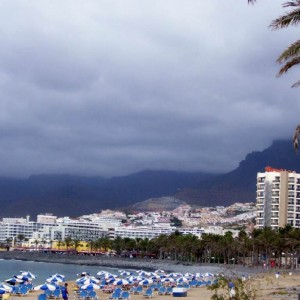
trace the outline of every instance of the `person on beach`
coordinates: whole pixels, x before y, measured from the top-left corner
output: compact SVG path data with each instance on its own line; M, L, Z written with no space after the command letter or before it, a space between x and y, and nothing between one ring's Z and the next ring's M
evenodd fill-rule
M61 288L62 297L64 300L68 300L68 294L69 296L68 289L68 283L65 283L64 287Z

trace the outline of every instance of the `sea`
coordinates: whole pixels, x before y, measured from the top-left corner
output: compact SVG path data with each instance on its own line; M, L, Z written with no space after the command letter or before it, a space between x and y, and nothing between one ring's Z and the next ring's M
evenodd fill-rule
M16 260L6 260L0 259L0 283L16 275L20 275L20 271L29 271L38 277L33 281L34 285L43 284L47 278L54 274L58 273L64 275L67 281L70 280L74 280L78 278L77 274L81 274L83 272L87 272L94 276L100 271L105 271L109 272L113 274L119 274L118 269L105 267L94 266L74 265L70 264L50 263Z

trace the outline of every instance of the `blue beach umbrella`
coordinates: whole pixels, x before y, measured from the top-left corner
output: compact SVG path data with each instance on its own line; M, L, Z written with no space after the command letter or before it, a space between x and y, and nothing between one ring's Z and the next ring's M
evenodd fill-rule
M32 279L36 279L37 277L38 276L28 271L20 271L22 276L24 276Z
M21 275L15 275L14 277L21 280L22 281L30 281L33 279L28 277L27 276Z
M175 278L169 277L161 279L162 284L163 283L168 283L176 281L173 279Z
M119 286L122 285L128 285L129 283L130 282L124 279L120 279L118 280L114 280L116 281L112 284L115 285Z
M19 283L23 281L23 280L13 277L4 281L11 284Z
M0 288L0 293L1 295L6 293L5 289Z
M3 289L7 292L11 292L12 291L12 287L8 285L4 284L0 284L0 289Z
M123 276L128 276L132 275L132 273L127 271L124 271L120 272L120 275Z
M150 272L142 271L138 273L140 277L141 276L149 276L152 274Z
M52 283L57 283L64 282L64 278L59 277L55 276L52 276L46 279L46 282L50 283L54 284Z
M91 283L89 284L83 285L82 284L81 289L91 290L96 289L100 289L100 286L96 284Z
M93 277L94 278L89 278L85 279L82 283L82 285L95 284L97 284L101 281L97 279Z
M54 291L56 288L56 286L51 284L46 283L35 287L34 290L42 290L46 291L47 290Z
M180 277L182 278L179 278L175 281L178 283L188 283L189 281L189 279L185 277Z
M65 280L65 276L61 274L58 273L54 274L48 277L53 277L51 276L55 277L62 278L64 282Z
M145 279L141 281L140 280L139 285L141 285L146 286L153 283L153 280L151 279Z

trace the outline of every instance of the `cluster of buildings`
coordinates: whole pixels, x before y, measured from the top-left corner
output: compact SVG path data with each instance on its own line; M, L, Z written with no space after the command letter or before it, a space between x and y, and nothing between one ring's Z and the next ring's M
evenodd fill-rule
M51 214L44 214L38 215L36 221L31 221L29 217L23 218L3 218L0 222L0 243L6 243L11 242L13 245L22 242L22 245L34 249L38 247L43 248L52 247L54 242L65 241L66 238L82 241L94 241L100 238L105 237L113 240L117 237L126 238L146 238L151 239L157 237L163 233L168 235L177 231L184 235L192 234L200 238L203 233L224 234L229 229L224 229L222 225L238 221L238 215L242 215L241 219L245 222L245 214L248 214L248 220L254 217L255 204L236 204L229 207L205 208L196 210L187 205L183 205L172 211L134 213L127 215L123 212L107 210L97 213L82 216L77 218L63 217L58 217ZM172 222L174 218L180 221L182 226L176 227ZM236 236L239 231L231 230ZM233 216L237 210L240 214ZM207 217L211 214L211 218Z
M224 234L229 230L236 236L239 230L233 230L229 225L247 225L255 222L258 229L267 226L277 229L287 224L300 229L300 175L292 171L275 169L267 167L264 173L257 173L257 196L256 203L236 203L228 207L207 207L196 209L188 205L182 205L172 211L146 212L127 214L123 212L106 210L101 212L82 216L75 219L68 217L57 217L50 214L39 214L36 221L31 221L29 217L23 218L3 218L0 222L0 243L14 242L22 240L29 247L50 247L54 241L63 241L67 238L82 241L93 241L103 237L113 239L117 237L126 238L146 238L151 239L163 234L170 234L178 231L184 234L192 234L201 238L202 233ZM173 224L174 219L180 222L180 226Z

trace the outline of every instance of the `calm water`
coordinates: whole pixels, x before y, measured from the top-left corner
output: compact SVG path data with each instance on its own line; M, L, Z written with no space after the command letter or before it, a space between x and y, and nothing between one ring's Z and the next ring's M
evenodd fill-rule
M77 274L83 272L88 272L92 275L96 276L96 273L102 270L107 271L114 274L118 274L118 269L108 268L96 266L87 266L66 264L52 263L35 262L31 261L7 260L0 260L0 282L12 277L14 275L19 275L21 271L29 271L33 273L39 277L32 282L36 285L44 283L46 278L53 274L58 273L65 275L66 280L73 280L77 278Z

